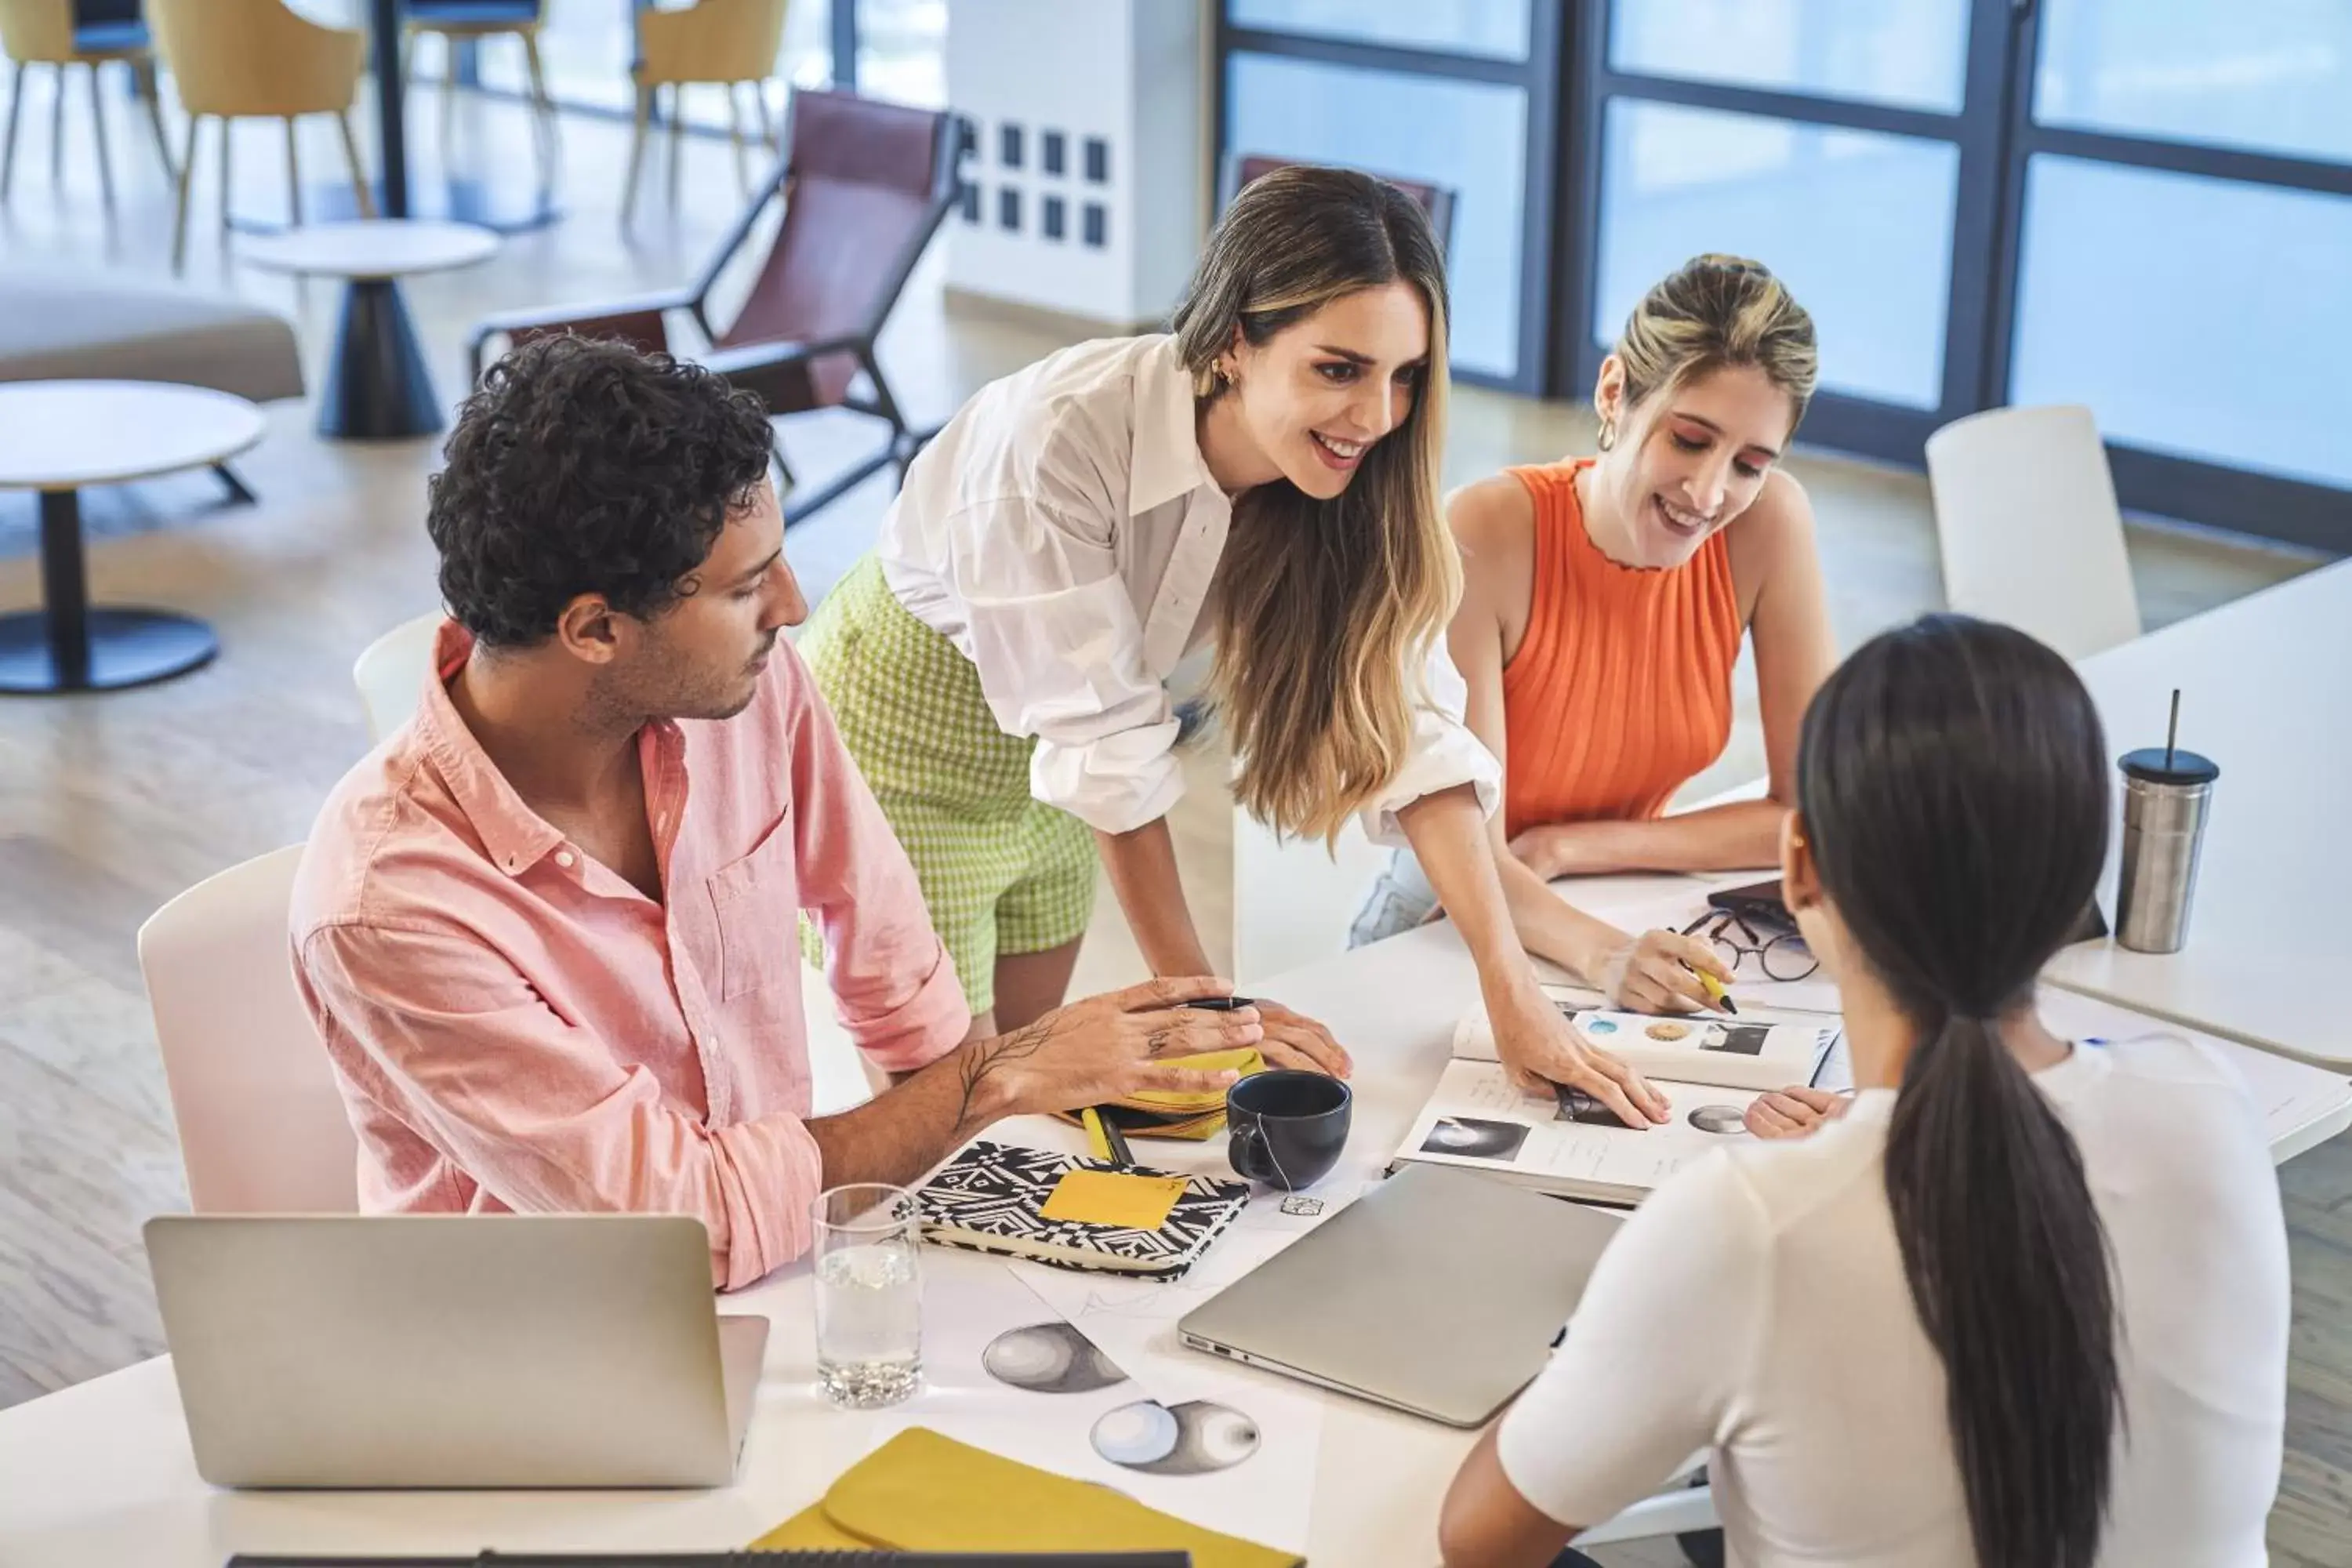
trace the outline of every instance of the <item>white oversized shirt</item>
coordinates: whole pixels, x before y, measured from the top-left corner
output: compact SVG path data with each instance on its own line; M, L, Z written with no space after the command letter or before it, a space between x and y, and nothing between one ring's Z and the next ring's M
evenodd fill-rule
M1718 1152L1668 1182L1635 1214L1602 1256L1554 1359L1502 1421L1497 1454L1515 1489L1557 1521L1590 1526L1647 1494L1694 1452L1710 1448L1709 1472L1732 1561L1749 1568L1837 1563L1878 1568L1977 1568L1946 1415L1946 1373L1919 1323L1905 1277L1884 1184L1883 1157L1895 1091L1864 1090L1844 1118L1796 1142L1762 1142ZM2098 1562L2112 1568L2259 1568L2282 1457L2289 1312L2288 1259L2281 1202L2261 1117L2232 1069L2204 1047L2171 1036L2086 1047L2034 1078L2074 1137L2112 1251L2124 1418Z
M1031 794L1105 832L1128 832L1164 816L1182 790L1174 748L1178 726L1164 683L1181 659L1206 637L1212 584L1233 512L1198 448L1192 380L1168 335L1078 343L982 389L917 458L882 528L877 550L894 595L915 616L950 638L975 666L994 720L1006 734L1034 736ZM1420 797L1469 782L1490 815L1499 800L1499 765L1462 722L1466 690L1439 637L1433 638L1407 760L1362 815L1375 841L1402 844L1395 813Z

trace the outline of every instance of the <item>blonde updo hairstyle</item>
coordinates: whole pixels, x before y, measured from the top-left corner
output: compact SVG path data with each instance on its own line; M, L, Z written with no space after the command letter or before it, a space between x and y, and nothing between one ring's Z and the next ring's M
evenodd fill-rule
M1782 282L1759 262L1711 252L1693 258L1649 289L1630 315L1613 352L1623 374L1622 414L1630 428L1635 413L1660 393L1671 393L1724 369L1753 366L1791 400L1790 432L1800 424L1817 384L1818 353L1812 320ZM1601 409L1603 451L1614 447L1615 421Z

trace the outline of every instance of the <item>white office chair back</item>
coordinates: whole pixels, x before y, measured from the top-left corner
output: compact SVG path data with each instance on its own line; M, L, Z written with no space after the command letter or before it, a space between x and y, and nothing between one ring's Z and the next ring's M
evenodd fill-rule
M379 742L408 721L415 710L432 658L434 640L444 616L436 611L399 625L370 645L356 659L352 674L367 714L371 739Z
M296 989L288 931L291 889L302 847L298 844L231 868L183 892L152 917L138 933L138 947L174 1113L193 1207L199 1213L351 1213L357 1209L357 1142L330 1063Z
M1954 610L2017 626L2076 660L2138 637L2142 625L2111 475L2091 411L2079 405L1996 409L1960 419L1932 434L1926 446L1948 605Z

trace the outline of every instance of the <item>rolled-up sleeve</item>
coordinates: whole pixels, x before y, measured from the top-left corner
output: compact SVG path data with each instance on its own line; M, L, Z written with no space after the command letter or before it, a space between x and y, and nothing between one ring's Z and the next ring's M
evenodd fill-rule
M349 1079L396 1101L402 1121L504 1207L520 1213L630 1212L687 1215L700 1219L709 1235L713 1281L725 1289L746 1286L808 1249L812 1202L822 1185L818 1146L800 1120L783 1113L716 1129L670 1108L648 1068L618 1061L605 1042L563 1020L495 948L465 933L338 922L314 931L299 949L298 978L313 1015L333 1019L327 1043Z
M1109 525L1029 496L982 502L959 521L958 532L972 543L953 561L953 589L965 608L971 654L992 715L1005 733L1037 738L1031 766L1031 794L1106 833L1130 832L1164 816L1182 793L1181 772L1173 752L1179 728L1169 697L1147 666L1144 633L1116 563Z
M1500 807L1502 771L1495 756L1465 725L1467 688L1441 637L1433 640L1424 668L1406 759L1387 785L1367 803L1360 816L1366 833L1375 843L1394 847L1409 847L1398 814L1420 798L1466 784L1475 785L1482 813L1489 817Z
M775 656L788 662L783 688L791 750L801 900L824 933L827 979L842 1025L868 1059L885 1071L908 1073L956 1049L971 1022L951 961L931 924L911 863L848 752L795 650L780 644Z

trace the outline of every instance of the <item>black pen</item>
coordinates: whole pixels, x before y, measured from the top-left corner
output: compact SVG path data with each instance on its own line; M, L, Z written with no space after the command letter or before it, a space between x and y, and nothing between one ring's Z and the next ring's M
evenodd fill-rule
M1089 1131L1098 1133L1109 1163L1118 1169L1133 1168L1134 1163L1132 1153L1121 1130L1114 1123L1109 1107L1091 1107L1082 1114Z

